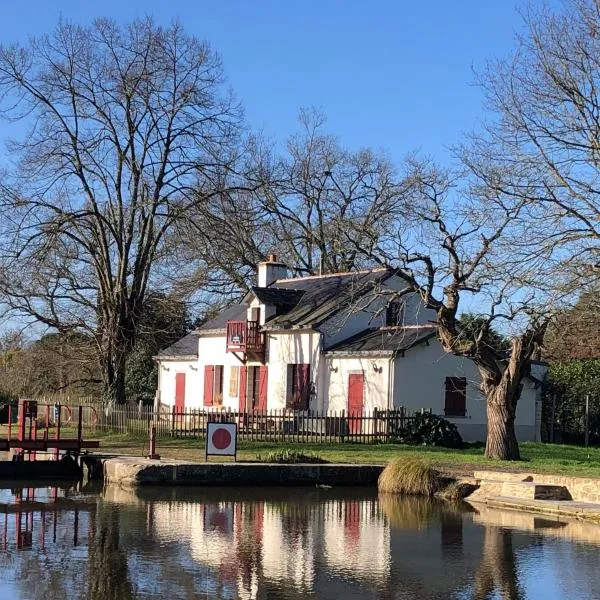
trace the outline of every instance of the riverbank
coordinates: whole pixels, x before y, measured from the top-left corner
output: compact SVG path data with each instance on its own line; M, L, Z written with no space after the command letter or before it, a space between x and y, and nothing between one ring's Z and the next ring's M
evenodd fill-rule
M491 508L544 514L559 518L565 517L600 522L600 479L531 473L527 474L523 473L516 474L497 471L475 471L473 480L477 488L464 499L477 508L483 504Z
M533 472L600 478L600 449L527 442L521 444L522 462L502 462L485 459L483 445L471 445L461 450L393 444L284 444L260 442L240 442L238 450L238 461L256 461L259 454L265 457L269 452L290 448L308 454L313 453L331 463L340 464L372 464L385 465L391 460L404 456L426 459L437 469L447 476L456 478L471 477L474 471L488 469L510 472ZM205 462L203 440L167 438L158 440L157 451L165 460L180 460L196 463ZM147 453L146 439L123 434L113 435L94 434L95 438L101 441L101 452L106 453L142 457Z

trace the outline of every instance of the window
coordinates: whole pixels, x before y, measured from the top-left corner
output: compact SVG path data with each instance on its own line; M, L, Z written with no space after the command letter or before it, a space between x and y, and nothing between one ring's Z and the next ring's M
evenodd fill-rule
M239 396L239 378L240 368L241 367L237 366L230 367L229 392L229 397L235 398Z
M223 375L224 367L221 365L205 365L204 382L204 406L221 406L223 399Z
M446 377L445 384L445 416L451 416L464 417L466 414L466 396L467 380L463 377Z
M393 301L388 304L386 311L386 326L399 326L403 324L404 318L404 304L399 301Z
M287 369L287 398L286 407L300 410L306 410L309 408L310 386L310 364L288 364Z

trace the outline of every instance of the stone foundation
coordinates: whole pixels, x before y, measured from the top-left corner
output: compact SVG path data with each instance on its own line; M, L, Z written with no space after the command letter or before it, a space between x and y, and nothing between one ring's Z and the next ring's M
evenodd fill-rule
M234 463L194 463L162 461L123 457L103 460L104 483L129 487L146 485L229 486L299 486L306 485L345 486L376 486L379 475L384 468L378 465L306 464Z

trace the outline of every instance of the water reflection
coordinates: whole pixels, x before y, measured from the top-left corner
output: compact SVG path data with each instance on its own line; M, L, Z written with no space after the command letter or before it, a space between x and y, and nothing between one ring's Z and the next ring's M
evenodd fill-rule
M109 488L97 494L79 489L41 489L0 490L0 528L4 522L4 536L0 558L0 598L124 600L159 598L263 599L336 598L407 600L415 598L456 599L600 598L596 566L600 527L576 522L559 522L521 513L510 513L481 507L441 504L420 498L377 497L371 490L338 490L300 489L248 490L150 489L137 492ZM579 567L567 571L567 564Z

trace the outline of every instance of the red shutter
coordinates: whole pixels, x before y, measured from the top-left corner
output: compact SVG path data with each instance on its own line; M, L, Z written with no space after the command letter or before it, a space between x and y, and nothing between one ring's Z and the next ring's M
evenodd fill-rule
M309 407L310 381L310 364L298 364L296 370L297 381L298 401L297 407L301 410L307 410Z
M467 383L466 378L456 377L446 377L445 384L445 416L466 416L466 391Z
M215 367L212 365L206 365L204 373L204 406L213 406L213 397L214 375Z
M175 406L176 412L180 414L184 411L185 399L185 393L186 373L176 373L175 378Z
M267 410L267 392L268 370L268 366L260 366L259 369L259 382L258 401L258 405L256 408L259 410Z
M246 404L247 400L247 366L241 366L239 374L239 408L240 412L246 412L247 408Z

